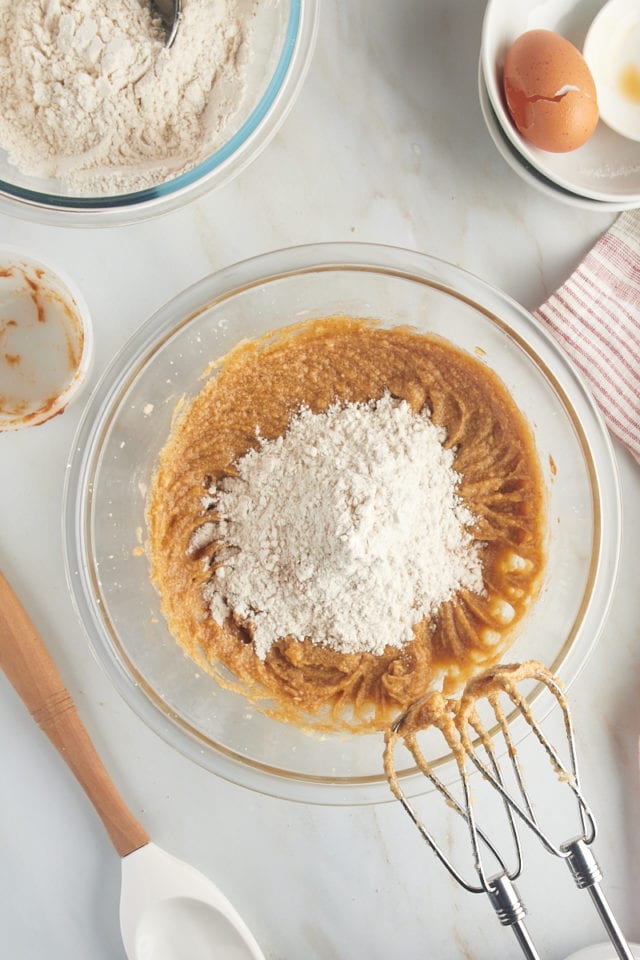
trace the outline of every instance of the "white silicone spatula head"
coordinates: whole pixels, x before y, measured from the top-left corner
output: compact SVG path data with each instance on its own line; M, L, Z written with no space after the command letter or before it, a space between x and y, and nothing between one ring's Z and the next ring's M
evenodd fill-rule
M244 960L265 960L253 936L229 901L211 881L191 866L175 858L151 842L122 859L122 885L120 911L121 933L127 956L136 960Z

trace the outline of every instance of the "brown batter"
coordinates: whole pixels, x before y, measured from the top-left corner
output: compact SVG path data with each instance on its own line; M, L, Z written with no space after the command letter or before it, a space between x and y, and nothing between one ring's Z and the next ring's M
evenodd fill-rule
M292 327L240 346L221 361L195 401L179 415L161 455L148 506L152 574L171 633L193 658L206 665L221 683L238 690L278 718L318 729L347 729L358 732L380 729L428 690L435 678L445 673L445 690L454 690L473 672L498 660L539 589L544 565L544 484L530 431L503 384L484 364L441 339L418 334L407 328L382 329L369 322L334 316ZM188 558L186 549L194 531L204 523L200 501L204 486L234 472L234 463L257 444L256 426L267 440L284 434L291 416L304 404L317 414L336 402L359 402L380 397L386 391L407 401L416 412L428 407L434 423L447 429L447 446L456 449L455 469L462 477L458 492L478 521L474 536L483 543L484 596L462 593L439 609L437 618L416 625L414 639L402 649L387 648L384 654L342 654L311 642L281 638L262 662L255 656L247 625L229 620L221 628L210 618L201 589L210 576L206 553Z

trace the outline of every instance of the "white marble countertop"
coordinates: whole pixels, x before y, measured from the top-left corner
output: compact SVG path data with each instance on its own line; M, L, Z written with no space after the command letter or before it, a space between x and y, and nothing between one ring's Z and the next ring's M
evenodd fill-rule
M324 240L374 241L411 247L462 265L533 309L571 270L614 217L561 206L524 185L498 156L483 125L475 87L483 4L465 0L324 0L316 55L301 95L284 126L263 154L231 184L162 219L116 229L61 229L0 216L0 239L61 265L81 286L93 314L96 338L95 378L133 329L163 302L203 275L243 258L282 246ZM438 866L397 804L362 807L312 807L264 797L216 778L163 744L122 701L93 658L71 605L63 572L60 515L64 466L81 409L81 401L44 427L0 436L0 488L2 507L0 563L44 637L96 745L125 799L159 845L196 865L223 889L253 931L269 960L371 960L463 957L486 960L518 954L511 932L501 929L485 899L462 892ZM4 678L0 677L3 766L0 782L0 922L2 955L13 960L124 957L118 926L120 865L101 824L76 783ZM586 790L601 824L597 852L605 874L605 889L628 936L640 941L640 787L638 766L640 643L640 557L634 535L640 528L640 470L630 456L616 444L622 484L625 538L614 604L602 639L571 692ZM543 957L553 960L605 937L586 893L576 892L564 867L530 846L520 889L530 909L529 926ZM433 796L426 807L435 830L448 831L450 812Z

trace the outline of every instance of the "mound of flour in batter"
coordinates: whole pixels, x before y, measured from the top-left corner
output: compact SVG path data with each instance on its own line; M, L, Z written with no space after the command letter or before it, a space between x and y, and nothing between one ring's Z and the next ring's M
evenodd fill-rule
M478 593L483 589L481 551L470 530L475 520L456 492L460 478L453 468L454 452L443 446L445 431L432 423L427 410L416 415L408 404L387 394L369 403L335 405L319 415L305 409L292 419L284 437L263 441L235 464L239 476L224 479L208 492L217 522L207 521L191 537L191 553L216 540L223 546L215 555L214 574L203 590L213 616L220 625L232 612L250 624L256 653L261 660L280 637L306 638L344 653L382 653L387 646L400 647L413 639L413 628L462 588Z

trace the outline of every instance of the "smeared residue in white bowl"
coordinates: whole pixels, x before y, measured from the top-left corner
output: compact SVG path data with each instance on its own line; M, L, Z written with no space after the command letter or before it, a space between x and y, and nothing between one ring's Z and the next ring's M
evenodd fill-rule
M0 250L0 431L40 424L63 412L82 384L89 365L92 344L87 309L61 278L42 263Z

